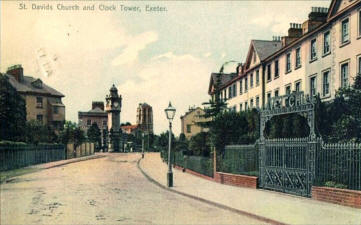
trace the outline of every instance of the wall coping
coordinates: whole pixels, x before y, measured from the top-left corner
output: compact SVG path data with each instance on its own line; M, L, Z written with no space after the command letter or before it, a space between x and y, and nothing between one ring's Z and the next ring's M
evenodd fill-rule
M222 174L226 175L235 176L246 178L251 178L258 179L258 177L254 176L245 175L237 174L228 173L220 172L215 172L218 174Z
M327 190L335 192L353 193L359 195L361 195L361 191L355 190L346 189L336 188L331 187L317 186L312 186L312 189L318 190L316 189L323 190Z

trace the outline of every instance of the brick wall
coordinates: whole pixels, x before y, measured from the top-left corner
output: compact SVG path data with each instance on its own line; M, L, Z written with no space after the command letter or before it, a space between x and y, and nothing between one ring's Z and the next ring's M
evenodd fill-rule
M312 198L316 200L328 202L343 205L357 208L361 208L361 191L350 190L346 189L342 189L327 187L321 187L313 186L312 189Z
M224 184L241 187L253 188L256 189L257 185L258 177L242 175L238 175L225 173L217 172L214 175L214 177L209 177L194 171L187 169L184 171L186 172L196 176L209 180ZM174 168L181 170L183 170L183 168L179 166L175 165L174 164Z
M231 185L235 186L252 188L256 189L257 187L257 183L258 177L242 175L229 174L227 173L216 172L214 177L215 181L224 184Z

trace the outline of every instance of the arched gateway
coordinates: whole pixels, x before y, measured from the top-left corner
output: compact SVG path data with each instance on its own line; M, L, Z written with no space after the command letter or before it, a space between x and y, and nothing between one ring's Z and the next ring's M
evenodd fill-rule
M269 189L305 196L310 196L312 184L315 176L315 162L317 143L317 139L315 133L315 99L305 96L303 92L295 92L288 95L274 97L270 99L266 107L260 111L260 137L259 141L260 185L261 188ZM282 115L295 113L305 117L307 120L310 130L309 136L305 138L275 139L266 139L264 135L266 124L272 117Z

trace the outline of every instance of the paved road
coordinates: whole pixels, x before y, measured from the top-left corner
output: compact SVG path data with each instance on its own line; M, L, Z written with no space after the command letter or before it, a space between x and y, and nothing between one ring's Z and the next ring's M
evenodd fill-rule
M108 154L106 158L92 160L69 164L14 178L11 182L1 185L1 212L0 224L261 224L261 222L251 218L218 208L195 200L178 195L160 188L147 180L137 168L137 160L141 158L139 154Z

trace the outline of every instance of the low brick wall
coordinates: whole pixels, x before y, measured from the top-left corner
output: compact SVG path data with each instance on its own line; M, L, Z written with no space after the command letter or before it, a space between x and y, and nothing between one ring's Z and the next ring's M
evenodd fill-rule
M215 181L224 184L231 185L241 187L253 188L256 189L257 187L257 185L258 177L252 176L240 175L225 173L220 172L216 172L214 177Z
M209 180L214 181L214 178L212 177L207 176L191 170L190 169L186 169L185 172L186 172L193 175ZM185 168L175 165L174 164L174 168L181 170L182 170Z
M185 172L205 179L217 182L223 184L241 187L253 188L256 189L257 187L258 177L242 175L231 174L227 173L217 172L214 175L214 177L210 177L191 170L186 168ZM182 170L185 168L175 165L173 167L180 170Z
M328 202L356 208L361 208L361 191L350 190L346 189L342 189L327 187L323 187L313 186L312 189L312 198L316 200Z

